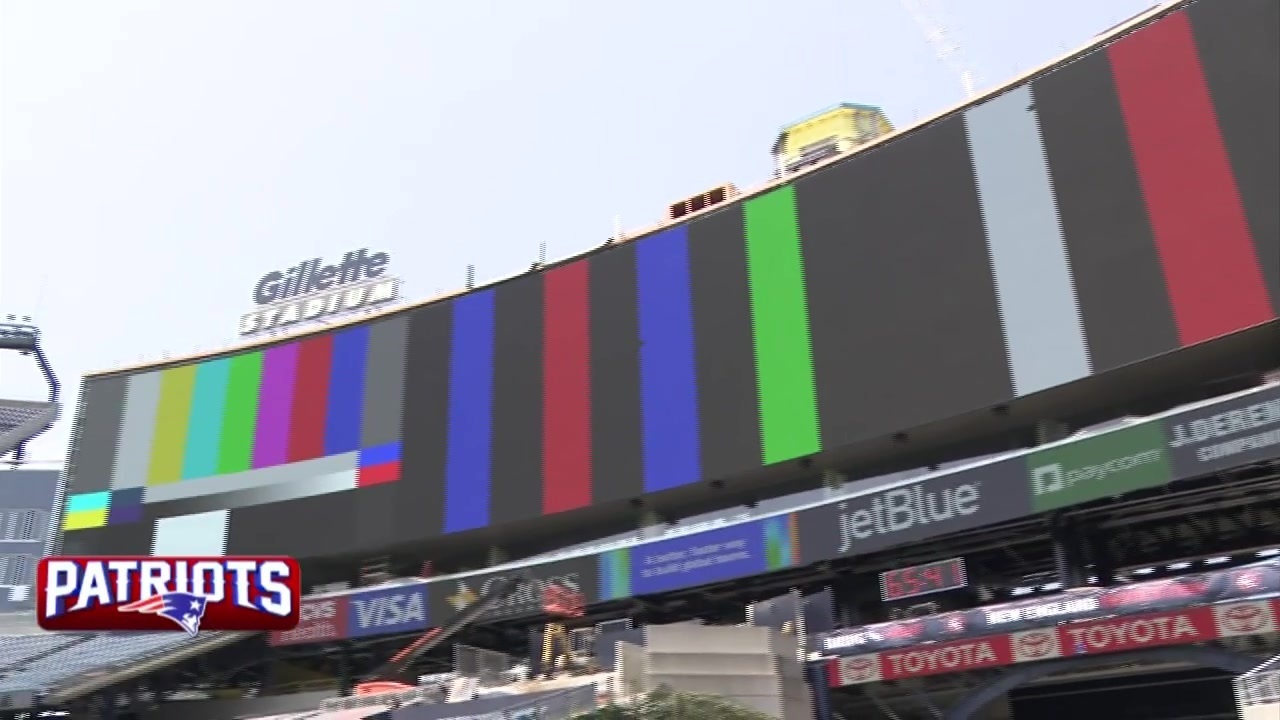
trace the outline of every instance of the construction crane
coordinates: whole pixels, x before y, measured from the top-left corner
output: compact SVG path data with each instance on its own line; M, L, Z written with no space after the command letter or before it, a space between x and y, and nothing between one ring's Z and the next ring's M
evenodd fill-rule
M414 641L391 657L386 663L373 672L368 680L359 684L356 689L356 694L376 694L393 690L411 689L416 682L410 668L415 660L447 640L490 609L507 598L523 583L534 582L527 572L503 578L491 584L486 592L440 627L430 629Z
M959 45L951 36L943 20L943 15L931 0L901 0L901 4L919 27L932 47L938 59L957 75L968 98L974 97L976 93L975 73Z

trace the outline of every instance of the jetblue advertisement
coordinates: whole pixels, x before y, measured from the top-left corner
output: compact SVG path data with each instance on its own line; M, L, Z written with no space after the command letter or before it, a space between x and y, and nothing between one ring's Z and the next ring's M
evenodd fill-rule
M603 600L665 592L670 590L717 582L791 567L799 561L799 549L794 541L794 520L792 515L784 515L602 553L600 575Z
M348 609L348 637L355 638L418 631L424 631L428 626L426 608L426 584L417 584L374 589L357 593L349 596Z

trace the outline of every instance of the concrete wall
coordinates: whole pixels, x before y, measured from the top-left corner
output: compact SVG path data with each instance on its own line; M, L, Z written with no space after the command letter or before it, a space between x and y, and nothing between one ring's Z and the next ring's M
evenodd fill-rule
M683 624L646 627L647 682L650 689L663 685L678 691L725 697L743 706L782 720L807 720L812 716L809 693L797 655L796 640L771 628L744 626L739 627L705 626Z
M1251 706L1243 709L1241 715L1242 720L1275 720L1280 717L1280 702Z

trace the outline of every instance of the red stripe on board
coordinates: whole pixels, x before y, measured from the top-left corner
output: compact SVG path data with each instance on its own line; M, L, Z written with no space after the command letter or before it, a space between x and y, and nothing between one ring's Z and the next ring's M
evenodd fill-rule
M327 334L301 341L299 347L289 438L288 461L293 462L321 457L324 453L324 439L332 359L333 336Z
M548 271L544 274L543 413L543 513L548 514L585 506L591 503L591 416L589 348L589 262L580 261Z
M401 477L401 461L392 461L383 464L368 466L359 469L357 476L357 487L362 488L385 483L398 481Z
M1194 344L1270 320L1273 315L1238 190L1186 14L1180 11L1113 44L1107 50L1169 293L1182 345Z

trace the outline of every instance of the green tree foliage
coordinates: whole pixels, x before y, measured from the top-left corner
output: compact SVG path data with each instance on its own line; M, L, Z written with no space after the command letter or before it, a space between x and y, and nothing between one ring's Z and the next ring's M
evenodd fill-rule
M610 706L598 709L586 715L578 716L576 720L772 720L769 716L740 706L720 697L674 692L664 687L652 692L641 702L628 706Z

